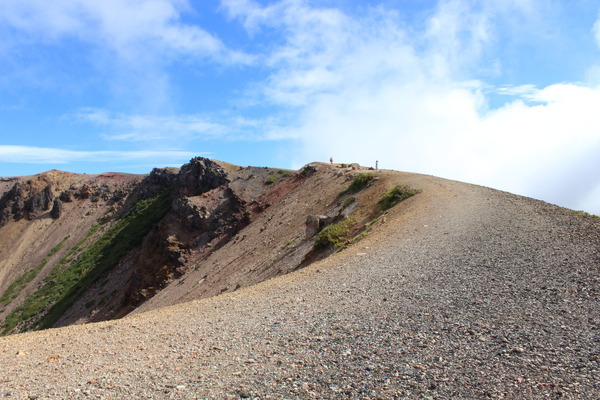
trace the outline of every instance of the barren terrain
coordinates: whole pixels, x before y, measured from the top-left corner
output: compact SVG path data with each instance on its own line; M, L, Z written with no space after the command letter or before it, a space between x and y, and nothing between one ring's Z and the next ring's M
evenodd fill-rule
M176 298L177 281L145 304L149 311L118 320L0 337L0 396L12 398L162 398L166 399L215 398L299 399L494 398L518 399L559 398L588 399L600 397L600 220L579 215L545 203L481 187L421 175L379 171L380 180L420 188L423 192L394 207L363 240L339 253L297 271L214 297L184 302L188 297ZM193 285L198 276L190 274L179 286Z

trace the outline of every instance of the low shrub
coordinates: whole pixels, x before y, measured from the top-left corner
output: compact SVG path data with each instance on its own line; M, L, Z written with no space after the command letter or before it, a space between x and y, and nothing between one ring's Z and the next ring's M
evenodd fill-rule
M319 251L324 250L329 247L338 248L346 246L351 240L352 229L356 223L355 218L348 218L340 222L327 226L318 235L314 245L314 248Z
M384 211L389 209L396 205L402 201L422 191L418 189L413 189L405 185L396 185L389 190L378 202L380 208Z
M368 186L373 180L374 176L370 174L364 173L358 173L354 178L351 184L347 190L348 193L357 193Z

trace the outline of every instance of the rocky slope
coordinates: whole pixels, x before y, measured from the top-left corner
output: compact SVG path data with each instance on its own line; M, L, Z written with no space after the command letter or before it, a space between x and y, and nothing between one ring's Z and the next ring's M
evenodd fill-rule
M0 337L0 395L21 399L36 398L283 399L543 399L592 399L600 397L600 220L544 203L480 187L419 175L380 170L377 184L358 194L358 206L380 196L382 187L400 184L420 188L423 192L397 205L372 225L372 231L357 244L307 267L234 292L157 309L118 320ZM202 268L176 281L144 304L152 308L180 299L175 296L177 287L191 287L205 275ZM276 221L285 204L281 201L263 210L256 221ZM323 167L324 178L347 186L335 169ZM259 239L272 242L271 250L278 251L276 235ZM252 222L236 234L246 233L248 241ZM264 225L257 224L254 231L259 238Z
M0 240L4 250L0 254L0 320L4 334L43 328L119 318L129 314L232 291L302 268L334 251L332 247L315 251L314 246L316 234L327 225L349 218L352 236L366 230L365 225L382 214L376 202L387 189L386 183L377 179L370 179L354 193L344 192L356 176L365 172L357 165L352 166L312 164L296 172L256 167L245 168L203 158L196 158L178 169L170 168L154 169L147 177L121 174L79 175L53 171L31 177L4 178L0 187Z

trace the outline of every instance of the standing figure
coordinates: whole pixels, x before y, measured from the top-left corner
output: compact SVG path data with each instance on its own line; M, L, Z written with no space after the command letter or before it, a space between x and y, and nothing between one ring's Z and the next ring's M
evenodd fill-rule
M378 162L376 159L376 163L375 170L378 170Z
M330 163L332 166L333 162L333 157L331 157L330 159Z

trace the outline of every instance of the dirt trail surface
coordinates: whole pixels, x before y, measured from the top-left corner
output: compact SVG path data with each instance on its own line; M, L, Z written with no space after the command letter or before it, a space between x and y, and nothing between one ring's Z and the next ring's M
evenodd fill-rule
M289 399L391 399L570 398L585 399L600 398L600 306L599 301L600 221L540 202L484 188L419 175L403 174L404 183L424 191L394 208L378 230L348 249L303 270L224 295L151 311L120 320L30 333L0 338L0 398L40 398Z

